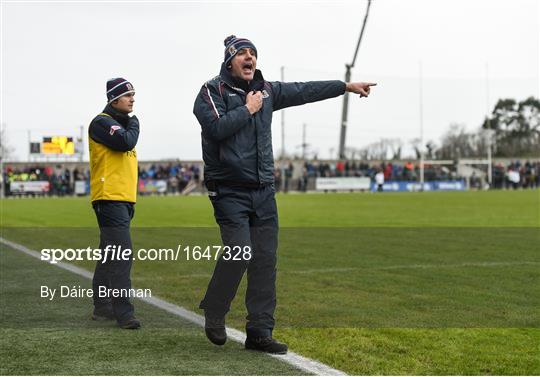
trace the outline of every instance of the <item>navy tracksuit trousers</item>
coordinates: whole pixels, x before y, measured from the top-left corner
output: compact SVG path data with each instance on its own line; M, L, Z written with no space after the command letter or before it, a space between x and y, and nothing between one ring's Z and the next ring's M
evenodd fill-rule
M210 190L210 199L214 208L215 219L220 228L223 245L231 247L238 246L242 247L249 246L251 250L251 259L226 260L222 255L218 260L204 298L200 304L200 308L205 310L205 314L218 317L224 316L228 312L244 273L247 269L247 290L245 300L246 307L248 312L246 330L248 337L271 336L274 325L274 313L276 305L276 291L275 287L278 237L278 220L274 186L270 185L254 188L233 187L224 185L218 185Z
M130 273L132 264L133 252L128 260L123 260L120 258L111 259L111 254L107 255L107 259L105 263L100 260L96 264L92 285L94 294L93 299L96 310L100 310L112 308L115 316L118 321L128 320L134 316L134 308L128 297L98 297L98 291L100 286L104 286L111 289L131 289ZM117 251L120 246L123 250L128 249L133 251L130 234L130 222L134 215L134 203L114 201L95 201L93 204L100 230L100 248L102 252L102 260L107 246L108 245L116 246Z

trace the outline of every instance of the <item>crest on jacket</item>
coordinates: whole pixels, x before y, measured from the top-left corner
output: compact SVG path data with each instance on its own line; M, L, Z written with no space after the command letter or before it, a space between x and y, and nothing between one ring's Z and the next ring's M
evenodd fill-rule
M109 134L112 136L113 134L114 136L115 131L121 128L121 127L116 125L112 125L110 128Z

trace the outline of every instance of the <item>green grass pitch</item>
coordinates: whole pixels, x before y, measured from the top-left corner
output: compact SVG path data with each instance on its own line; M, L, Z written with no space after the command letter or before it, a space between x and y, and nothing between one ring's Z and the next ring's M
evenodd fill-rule
M278 256L278 302L275 337L288 343L294 351L351 374L480 375L540 375L540 191L501 191L493 192L277 195L281 229ZM242 350L241 345L230 342L223 348L214 347L205 339L202 329L135 300L137 315L145 326L138 332L119 331L113 325L88 321L91 299L60 299L50 302L39 297L40 284L89 286L89 281L2 246L1 260L1 374L294 374L303 373L277 360ZM2 200L2 237L35 249L97 247L96 219L86 198ZM148 197L138 199L132 232L135 249L219 244L219 235L207 197ZM196 312L215 262L186 260L185 256L176 261L136 261L132 273L133 285ZM243 329L245 280L226 321L231 327ZM93 262L79 261L75 264L92 271Z

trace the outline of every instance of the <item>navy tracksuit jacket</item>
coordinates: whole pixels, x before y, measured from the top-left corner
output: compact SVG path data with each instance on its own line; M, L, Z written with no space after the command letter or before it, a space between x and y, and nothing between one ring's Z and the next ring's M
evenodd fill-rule
M233 78L223 64L220 74L203 85L195 101L194 112L201 126L203 157L205 163L204 176L224 246L250 247L251 259L232 260L221 257L217 263L206 293L199 306L207 314L217 317L224 316L228 311L246 268L248 282L245 302L248 312L246 330L248 337L271 336L274 325L274 314L276 303L276 253L278 241L278 220L274 186L274 164L271 135L272 111L339 96L345 92L345 83L341 81L319 81L299 83L266 82L258 69L253 80L249 83ZM263 105L259 111L251 115L245 105L247 92L255 90L263 92Z

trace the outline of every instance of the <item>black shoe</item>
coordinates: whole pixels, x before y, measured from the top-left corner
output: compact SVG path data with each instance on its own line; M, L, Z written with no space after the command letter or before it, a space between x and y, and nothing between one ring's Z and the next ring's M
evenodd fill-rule
M274 354L286 354L288 350L288 345L279 342L271 337L255 337L251 338L247 337L245 344L245 348L249 350L254 350Z
M225 317L210 317L205 314L205 332L207 337L212 343L220 346L225 344L227 339L227 335L225 327Z
M112 308L105 308L103 309L94 309L93 313L91 317L92 320L101 321L112 320L116 319L113 311Z
M118 321L118 326L123 329L138 329L142 326L141 325L140 321L133 317L129 319L121 321Z

